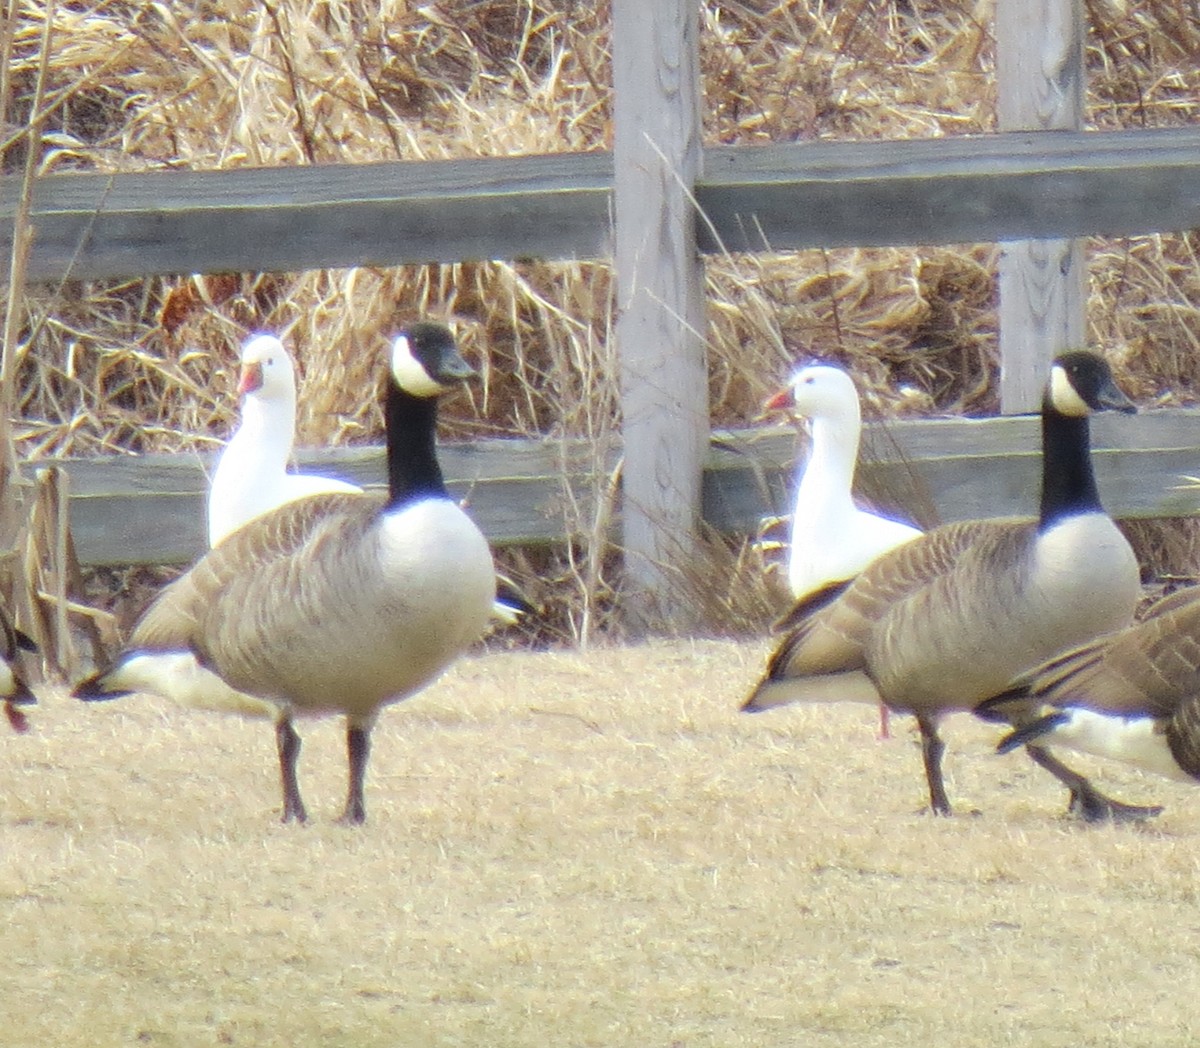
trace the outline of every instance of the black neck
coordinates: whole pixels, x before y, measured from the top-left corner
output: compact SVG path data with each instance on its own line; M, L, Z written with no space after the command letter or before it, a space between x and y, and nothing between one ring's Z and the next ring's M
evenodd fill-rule
M406 501L423 497L448 495L437 459L435 443L437 412L437 397L420 398L401 390L394 381L389 380L385 404L389 490L388 507L392 508Z
M1044 528L1069 515L1102 510L1090 453L1089 420L1087 416L1072 417L1061 414L1045 402L1042 411L1043 467L1040 525Z

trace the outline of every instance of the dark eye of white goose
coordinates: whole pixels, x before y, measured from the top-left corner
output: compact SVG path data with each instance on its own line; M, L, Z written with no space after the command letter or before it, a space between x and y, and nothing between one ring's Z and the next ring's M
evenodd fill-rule
M1063 366L1057 364L1052 367L1050 382L1050 399L1053 406L1060 414L1072 417L1086 417L1092 410L1076 389L1067 371Z
M393 344L391 367L396 381L401 388L414 395L422 397L431 397L445 393L448 388L432 377L413 353L408 335L400 334Z

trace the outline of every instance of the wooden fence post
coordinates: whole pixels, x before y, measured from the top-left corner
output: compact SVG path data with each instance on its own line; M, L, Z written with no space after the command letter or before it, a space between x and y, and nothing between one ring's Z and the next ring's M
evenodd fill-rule
M698 547L702 467L709 439L707 376L704 346L703 266L697 247L693 187L701 171L700 77L698 48L699 6L696 0L613 0L615 257L618 309L616 327L620 374L624 454L622 535L629 620L640 630L687 628L692 618L687 594Z
M1002 244L999 268L999 341L1001 357L1000 409L1007 414L1037 410L1049 360L1064 349L1083 347L1086 333L1086 263L1083 241L1076 239L1013 240ZM996 6L998 117L1000 131L1041 130L1080 130L1083 121L1085 24L1082 0L1002 0Z

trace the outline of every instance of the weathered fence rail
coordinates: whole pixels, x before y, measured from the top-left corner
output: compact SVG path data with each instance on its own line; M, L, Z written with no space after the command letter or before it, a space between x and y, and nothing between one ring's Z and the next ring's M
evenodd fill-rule
M862 480L868 490L916 493L942 521L1036 512L1040 464L1038 419L1027 415L994 419L909 420L867 428ZM83 564L187 563L204 549L208 457L199 455L141 456L54 460L70 473L72 530ZM576 441L497 440L444 446L440 456L453 493L463 499L495 545L560 543L583 531L594 507L592 502L607 485L595 483L596 448ZM1106 507L1125 518L1171 516L1200 513L1200 490L1179 490L1181 475L1200 473L1200 408L1148 411L1136 417L1103 416L1093 422L1097 472ZM704 472L703 509L706 522L725 533L753 534L762 516L786 511L798 442L792 428L763 427L714 433ZM382 447L358 447L302 452L299 461L306 468L382 489L385 473ZM614 444L601 459L608 476L618 468L621 450Z
M218 271L271 271L529 257L571 259L606 257L611 253L613 161L610 153L548 156L117 175L59 175L38 180L32 201L35 237L29 262L29 279L43 281ZM1200 227L1200 128L1111 132L1016 132L950 139L805 143L707 149L695 196L704 218L697 227L698 247L704 252L978 242L1044 237L1148 233ZM10 251L16 185L0 178L0 254Z
M702 334L675 301L683 282L696 280L689 239L676 236L682 214L700 252L1001 241L1006 247L1002 301L1002 408L1009 413L1033 406L1051 353L1077 342L1083 329L1082 252L1069 238L1200 229L1200 129L1081 132L1086 27L1083 0L1010 0L1001 6L997 33L1000 134L961 138L853 143L813 142L697 150L698 38L695 0L658 0L653 6L620 0L613 5L616 152L406 164L47 177L35 185L29 278L41 281L217 271L267 271L533 257L552 259L615 258L622 298L616 313L654 299L640 325L618 323L617 339L624 375L639 377L655 360L698 357ZM681 411L676 383L625 383L621 394L625 419L652 418L655 439L636 442L626 470L656 497L629 500L622 543L634 563L651 561L681 530L690 532L697 515L695 473L704 457L702 382ZM1035 488L1028 462L992 449L964 450L973 433L987 446L1008 431L1006 421L931 424L944 446L916 463L948 517L1026 508ZM147 508L114 517L84 467L68 466L78 476L72 518L86 559L109 558L89 521L106 518L128 548L140 533L139 559L165 559L156 541L173 528L199 549L200 489L156 491L141 498L178 504L178 520L164 529ZM1137 433L1155 427L1144 417L1121 431L1127 450L1100 454L1102 472L1127 459L1138 467L1110 477L1112 509L1127 513L1195 511L1189 496L1167 494L1175 467L1187 470L1196 450L1186 437L1143 451ZM713 519L713 492L740 467L721 470L722 451L709 459L703 479L704 511ZM0 253L11 246L16 187L0 179ZM486 517L491 479L466 471L474 503L497 539L504 530ZM510 482L563 493L556 451L554 478L521 477ZM655 201L648 218L637 207L618 214L617 198ZM642 278L675 274L668 295ZM667 337L650 341L632 336L651 327ZM616 244L613 229L625 229L627 251ZM896 428L897 435L922 432L914 423ZM664 119L662 106L691 105ZM676 561L689 545L675 539ZM138 485L151 488L152 469Z

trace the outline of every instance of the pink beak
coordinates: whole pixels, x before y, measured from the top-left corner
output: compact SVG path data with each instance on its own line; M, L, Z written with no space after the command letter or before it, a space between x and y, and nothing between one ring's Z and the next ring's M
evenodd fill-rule
M242 365L238 386L238 394L242 395L259 389L262 385L263 379L262 366L258 363Z
M780 411L794 406L794 396L791 387L787 387L776 393L763 403L763 411Z

